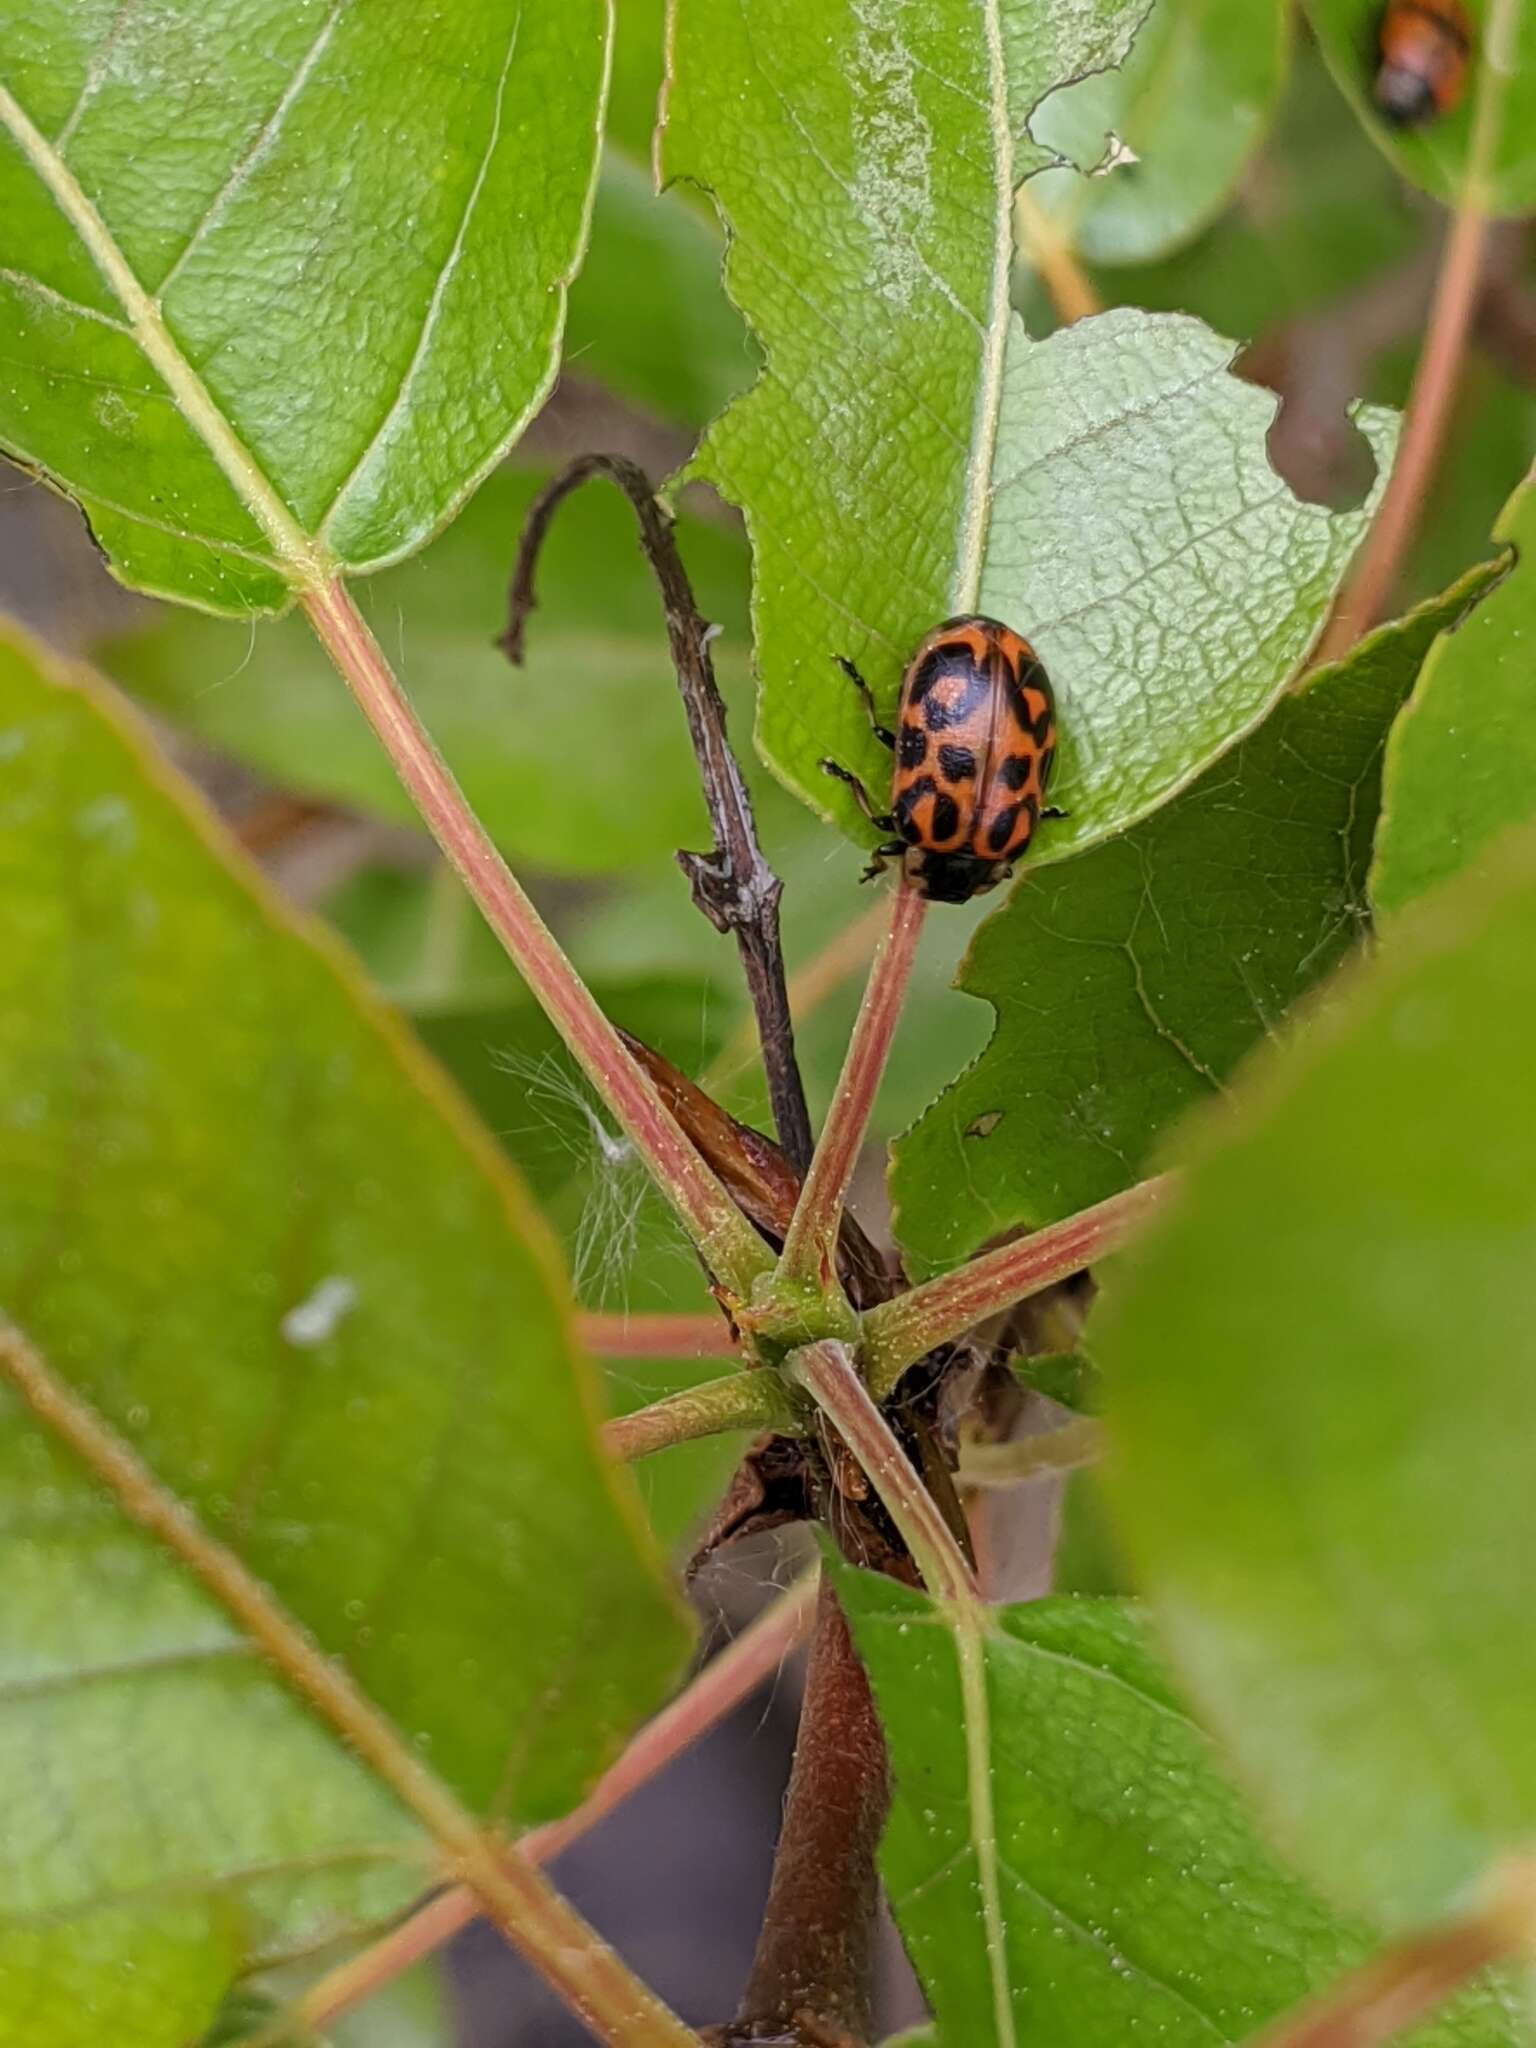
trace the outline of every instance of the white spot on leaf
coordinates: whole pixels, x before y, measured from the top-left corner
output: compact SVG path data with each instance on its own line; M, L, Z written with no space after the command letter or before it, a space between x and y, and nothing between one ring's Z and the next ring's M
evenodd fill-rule
M319 1282L306 1299L289 1310L281 1320L280 1331L285 1341L296 1348L313 1348L328 1340L357 1302L357 1287L346 1276L329 1276Z

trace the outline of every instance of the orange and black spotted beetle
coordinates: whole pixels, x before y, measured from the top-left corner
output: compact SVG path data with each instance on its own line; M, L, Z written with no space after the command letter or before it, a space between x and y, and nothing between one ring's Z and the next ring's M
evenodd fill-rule
M1451 110L1461 99L1465 86L1472 41L1469 19L1458 0L1390 0L1381 17L1378 32L1379 65L1372 90L1376 107L1386 120L1399 127L1417 127Z
M861 780L834 762L822 761L822 770L847 784L876 829L898 835L878 848L864 879L883 871L884 856L900 855L905 880L927 899L962 902L1006 879L1045 814L1044 801L1056 750L1055 700L1044 667L1027 640L995 619L970 614L945 621L922 640L906 670L900 691L897 734L879 724L869 687L850 661L837 660L862 695L876 736L895 751L891 811L878 815Z

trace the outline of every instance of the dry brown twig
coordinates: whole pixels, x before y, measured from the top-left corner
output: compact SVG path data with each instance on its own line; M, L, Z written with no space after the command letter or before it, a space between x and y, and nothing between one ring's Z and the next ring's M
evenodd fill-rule
M643 549L659 586L671 651L715 839L711 853L679 852L678 861L690 882L695 902L717 930L735 937L751 999L781 1147L800 1174L807 1171L814 1148L809 1113L796 1058L777 913L783 886L761 852L746 784L728 740L726 710L714 676L710 645L715 632L699 610L668 518L643 471L627 458L595 453L579 457L539 493L529 510L510 584L507 625L500 642L512 661L521 662L527 618L536 605L535 576L538 557L554 514L563 499L591 477L604 476L628 496L639 520Z

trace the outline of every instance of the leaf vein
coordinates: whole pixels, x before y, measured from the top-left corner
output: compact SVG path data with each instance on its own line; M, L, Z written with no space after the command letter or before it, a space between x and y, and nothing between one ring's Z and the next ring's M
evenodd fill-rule
M255 1656L254 1645L246 1641L230 1640L161 1651L109 1662L71 1666L66 1669L30 1677L0 1680L0 1709L9 1704L28 1701L71 1690L76 1685L107 1684L224 1661L251 1661Z
M1077 1920L999 1854L999 1866L1018 1889L1037 1902L1058 1923L1086 1944L1103 1954L1116 1974L1123 1977L1134 1976L1182 2007L1221 2042L1229 2042L1232 2038L1228 2030L1178 1988L1131 1959L1102 1933Z
M75 317L89 319L132 339L132 330L127 323L62 293L27 272L0 265L0 280L14 286L26 296L34 297ZM36 368L32 363L20 363L21 367Z
M54 140L53 147L63 156L85 113L99 91L115 48L129 20L141 4L141 0L120 0L119 8L105 35L92 53L76 100Z
M430 295L418 341L392 403L336 493L319 524L318 534L323 539L393 424L408 404L411 389L431 346L447 290L461 262L467 237L500 139L505 91L520 33L523 15L520 8L513 25L497 84L489 136L467 196L455 237Z
M339 19L349 0L333 0L331 10L272 110L244 152L234 163L227 179L190 231L187 239L162 278L154 296L162 302L199 244L275 142L290 111L303 91L330 40Z

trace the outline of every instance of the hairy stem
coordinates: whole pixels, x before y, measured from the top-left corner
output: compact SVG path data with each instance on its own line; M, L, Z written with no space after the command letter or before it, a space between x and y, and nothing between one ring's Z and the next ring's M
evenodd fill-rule
M235 1553L214 1539L127 1445L61 1382L17 1329L0 1325L0 1372L48 1432L68 1448L128 1518L150 1533L193 1575L348 1750L392 1791L436 1845L446 1870L474 1892L485 1912L596 2035L614 2048L697 2048L697 2040L533 1866L488 1833L445 1785L425 1767L410 1743L282 1607Z
M584 1349L598 1356L635 1359L728 1358L737 1356L738 1347L719 1315L703 1313L645 1313L634 1315L585 1311L578 1319L578 1333Z
M796 1748L765 1915L751 1973L734 2026L720 2031L725 2044L775 2036L793 2041L864 2043L870 2038L878 1890L876 1855L889 1804L889 1769L884 1737L865 1673L831 1584L823 1580L818 1603Z
M627 1461L634 1461L674 1445L731 1430L789 1426L794 1420L793 1404L775 1372L739 1372L677 1393L603 1424L603 1441L612 1454Z
M615 1115L693 1237L711 1273L732 1292L744 1296L770 1262L758 1237L672 1119L648 1076L640 1070L507 867L429 738L345 585L339 579L303 593L302 602L312 626L381 742L408 793L504 947L600 1095Z
M939 1277L870 1310L863 1321L863 1357L869 1389L877 1400L886 1399L908 1367L943 1343L956 1339L981 1321L1067 1277L1125 1244L1170 1190L1173 1178L1166 1174L1137 1185L1077 1215L976 1258L955 1271Z
M526 620L536 604L534 569L554 512L566 495L592 476L603 475L625 492L637 514L645 553L659 585L671 651L715 839L711 854L679 853L678 860L690 882L695 902L718 931L735 936L753 1007L779 1143L798 1174L806 1172L814 1141L796 1055L778 923L782 884L760 850L749 794L727 736L727 713L715 680L710 647L713 631L699 611L668 519L642 469L626 458L591 453L575 460L540 493L529 510L511 582L508 621L501 643L514 663L521 661Z
M1476 304L1488 223L1485 216L1465 206L1455 215L1445 248L1393 467L1373 520L1313 657L1316 666L1342 658L1382 615L1418 527L1449 425Z
M1248 2048L1377 2048L1430 2014L1484 1968L1511 1956L1531 1953L1536 1943L1536 1865L1516 1861L1497 1871L1487 1901L1477 1910L1390 1947L1320 1995L1251 2038Z
M921 930L927 902L902 884L893 890L888 931L877 953L829 1113L785 1239L778 1275L794 1284L828 1293L836 1284L836 1245L843 1204L891 1045Z
M846 1346L828 1339L805 1347L789 1356L786 1371L809 1393L840 1434L897 1527L933 1598L963 1609L973 1609L980 1601L974 1576L938 1506L858 1374Z
M518 1853L531 1864L542 1864L561 1854L726 1717L777 1671L805 1632L813 1610L818 1573L813 1567L760 1615L636 1736L578 1807L561 1819L531 1831L518 1842ZM476 1893L462 1884L441 1893L384 1936L312 1985L273 2031L272 2048L291 2032L322 2032L418 1962L438 1951L484 1910ZM270 2048L260 2036L251 2048Z

